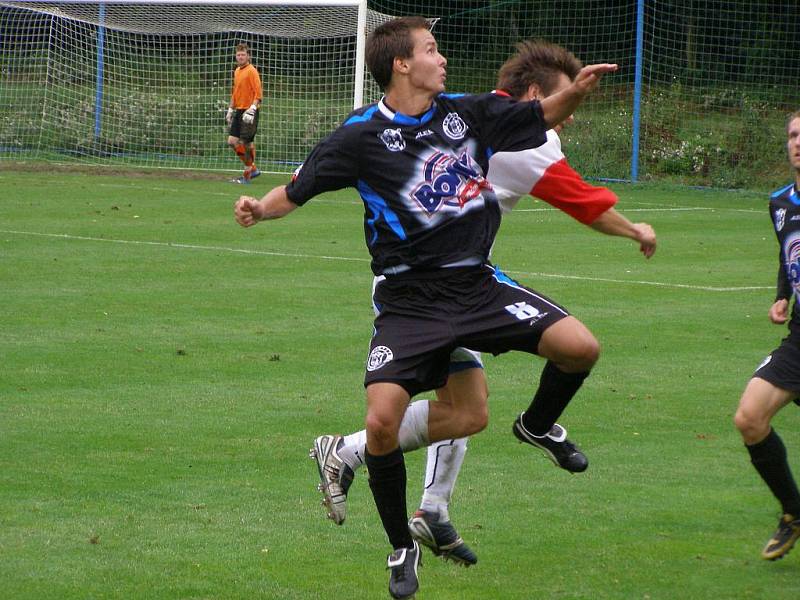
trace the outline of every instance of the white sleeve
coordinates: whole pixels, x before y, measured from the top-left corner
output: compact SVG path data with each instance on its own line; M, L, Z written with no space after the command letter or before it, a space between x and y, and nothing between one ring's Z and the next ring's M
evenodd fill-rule
M547 143L537 147L513 152L498 152L490 157L487 178L495 190L501 209L505 213L510 212L516 205L521 197L528 195L550 166L558 162L564 158L559 137L553 130L547 130Z

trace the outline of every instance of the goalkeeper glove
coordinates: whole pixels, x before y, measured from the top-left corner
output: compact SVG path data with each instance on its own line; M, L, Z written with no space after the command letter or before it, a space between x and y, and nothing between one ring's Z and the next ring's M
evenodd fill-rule
M226 113L225 120L228 126L230 126L232 122L235 110L231 107L229 107Z
M245 112L242 117L242 121L246 124L251 124L254 122L257 109L258 108L256 104L252 104Z

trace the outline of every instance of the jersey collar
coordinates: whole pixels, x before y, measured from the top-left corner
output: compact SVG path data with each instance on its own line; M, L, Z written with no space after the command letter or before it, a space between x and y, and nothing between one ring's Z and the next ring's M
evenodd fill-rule
M385 101L385 96L378 102L378 107L381 113L387 118L393 122L402 125L419 126L427 123L431 121L435 112L436 107L433 103L430 108L418 118L409 116L399 112L396 112L389 108Z

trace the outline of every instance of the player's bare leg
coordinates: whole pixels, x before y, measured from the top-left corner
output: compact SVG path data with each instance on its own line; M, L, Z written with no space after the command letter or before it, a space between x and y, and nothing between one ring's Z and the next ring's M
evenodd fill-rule
M487 403L488 389L482 368L469 368L451 375L447 386L437 391L437 401L418 400L410 404L403 417L398 435L398 442L403 451L409 451L429 445L429 428L431 409L433 413L434 438L456 431L475 432L485 427L488 417ZM447 439L430 445L425 491L419 510L411 517L410 527L415 539L428 546L437 555L464 565L476 564L477 557L462 540L449 520L449 501L466 449L466 436L458 439ZM310 455L316 459L320 477L319 488L324 497L323 503L328 509L328 517L338 524L343 524L347 513L347 495L355 473L366 461L366 429L346 436L323 435L316 439Z
M420 548L410 535L406 519L407 512L406 499L406 473L403 453L398 443L399 428L410 399L409 394L398 384L386 382L378 382L367 385L367 414L365 419L367 434L366 465L369 472L369 485L385 531L394 550L387 561L390 570L389 591L394 598L410 598L418 588L417 569L420 562Z
M450 521L449 510L450 499L466 452L467 438L461 437L456 439L447 439L433 443L428 447L424 491L419 508L409 520L409 528L413 537L422 544L430 548L435 555L465 566L477 564L477 556L466 544ZM436 391L437 401L429 405L433 415L433 432L429 435L434 439L444 434L444 425L449 417L458 418L469 414L469 420L461 426L474 431L484 428L488 420L488 388L483 368L471 368L451 374L445 387Z
M797 398L797 394L777 387L771 383L758 377L753 377L748 383L741 398L734 419L735 425L741 434L754 467L782 506L782 513L776 531L768 541L762 551L762 558L769 560L780 559L792 549L800 535L800 495L788 463L786 449L781 438L771 426L771 421L777 412Z

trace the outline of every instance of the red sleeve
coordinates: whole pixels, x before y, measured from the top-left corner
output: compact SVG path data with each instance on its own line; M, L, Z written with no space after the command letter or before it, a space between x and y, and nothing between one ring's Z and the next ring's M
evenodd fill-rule
M561 159L548 167L542 176L531 189L530 194L565 212L583 224L591 224L604 212L615 205L618 199L616 195L609 188L592 186L584 181L578 173L571 168L565 159Z

